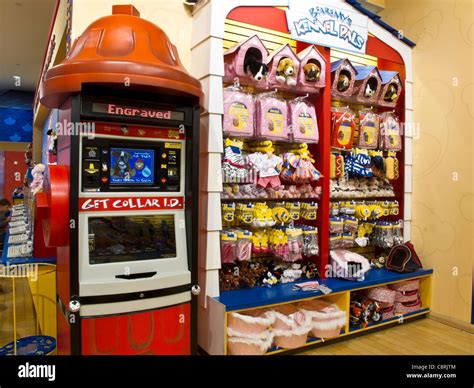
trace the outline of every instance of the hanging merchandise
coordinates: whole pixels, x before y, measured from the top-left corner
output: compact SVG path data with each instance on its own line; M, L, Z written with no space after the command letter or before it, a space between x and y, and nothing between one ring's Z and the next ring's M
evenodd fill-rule
M359 111L359 126L358 147L368 149L377 149L379 142L379 116L371 109L363 109Z
M380 148L389 151L400 151L402 148L402 143L400 122L398 117L392 112L385 112L380 115Z
M256 169L258 173L257 185L260 187L265 188L269 186L273 188L281 185L279 176L282 168L282 158L274 154L274 149L271 141L265 141L258 144L261 144L253 149L259 151L248 155L249 164Z
M241 140L233 139L225 139L224 144L224 154L222 162L223 181L227 183L247 182L249 175L249 173L245 159L242 153L243 143Z
M331 146L338 149L348 150L352 149L354 136L356 125L355 116L354 112L347 107L340 108L334 108L331 113L332 127L332 139Z
M237 237L235 252L235 257L237 261L248 261L251 259L252 243L252 233L247 230L237 229L233 231Z
M371 169L373 176L384 179L386 172L385 160L383 156L383 151L379 150L370 150L368 153L371 158L372 163L371 165Z
M222 222L224 226L229 226L233 225L235 218L235 211L236 207L235 203L231 202L229 203L223 203L221 207L222 207Z
M233 263L236 258L236 250L237 238L236 233L229 231L224 230L220 232L221 246L221 263Z
M223 130L225 135L237 137L242 136L246 137L253 136L254 132L254 118L255 102L253 96L250 94L244 92L236 85L224 89L223 94L224 103Z
M392 180L397 180L399 177L400 172L399 169L399 162L395 152L390 151L388 154L387 158L385 158L385 174L387 179Z
M251 225L253 221L253 219L254 211L253 213L254 205L251 203L239 203L236 205L236 209L235 216L237 225Z
M319 180L321 174L313 165L314 161L308 151L306 144L302 144L299 149L295 149L283 155L283 167L281 173L281 178L285 181L290 183L299 184L310 183L310 182Z
M287 202L285 205L285 206L289 213L289 218L294 221L298 221L300 218L301 205L300 202Z
M252 234L252 252L260 254L261 253L268 253L269 251L269 234L267 230L255 230Z
M266 138L272 140L289 140L288 119L288 109L286 101L276 97L276 92L272 92L268 93L264 93L256 96L257 101L256 118L256 136Z
M301 204L301 217L305 220L312 221L316 220L317 216L318 204L315 202L306 202Z
M300 141L308 143L318 143L319 139L319 136L316 112L314 105L303 100L303 98L297 98L289 102L290 122L291 133L293 141Z
M372 165L372 161L371 157L367 154L362 152L358 149L356 149L355 152L351 152L351 154L347 156L344 164L345 172L351 177L367 177L369 178L373 176L371 165Z
M303 254L307 257L315 256L319 255L318 234L318 229L315 227L303 225L304 226L299 226L303 232Z

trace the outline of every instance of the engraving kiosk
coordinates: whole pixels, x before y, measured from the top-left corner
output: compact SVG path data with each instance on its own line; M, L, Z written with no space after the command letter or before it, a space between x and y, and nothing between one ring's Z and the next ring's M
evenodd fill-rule
M59 108L59 121L64 128L58 139L58 166L50 166L47 173L49 218L43 225L46 244L57 247L58 354L104 354L190 354L196 352L196 295L200 292L197 283L197 213L199 113L202 97L201 84L188 74L178 59L177 51L163 31L153 24L140 18L134 6L113 6L113 15L102 18L91 24L74 44L68 57L60 64L49 70L41 87L41 104L51 108ZM130 84L123 84L128 77Z

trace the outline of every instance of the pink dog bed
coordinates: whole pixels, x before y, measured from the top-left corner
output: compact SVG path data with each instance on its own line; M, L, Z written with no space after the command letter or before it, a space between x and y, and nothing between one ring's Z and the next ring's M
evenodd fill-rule
M236 313L238 312L233 312L228 315L228 322L227 326L229 336L233 332L239 333L241 337L246 337L258 335L268 330L275 320L274 314L273 314L267 310L258 309L256 310L252 310Z
M272 327L274 335L273 341L274 345L281 348L292 349L304 346L306 343L308 334L311 329L311 318L303 311L292 305L282 305L277 307L272 311L275 315L275 321Z
M266 353L272 344L273 338L273 334L269 331L263 333L261 334L265 334L259 338L235 337L228 337L227 344L227 351L229 355L262 355Z
M347 321L347 317L345 312L340 310L337 305L318 299L307 301L305 301L298 304L297 307L304 311L309 316L312 318L311 327L312 325L311 336L319 338L333 338L339 336L341 330L345 325Z
M389 286L392 290L399 291L411 291L418 290L419 288L419 279L412 279L414 280L409 280L397 283L391 284Z
M411 302L396 302L394 306L395 314L405 314L417 311L417 310L421 309L422 305L422 303L421 298L418 297L417 299Z

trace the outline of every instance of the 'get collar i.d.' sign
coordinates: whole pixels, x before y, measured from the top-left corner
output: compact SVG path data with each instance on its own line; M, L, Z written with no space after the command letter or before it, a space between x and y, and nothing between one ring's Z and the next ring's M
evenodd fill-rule
M361 14L310 0L289 0L289 8L286 13L288 28L293 39L306 42L353 52L361 53L365 53L368 33L368 17Z

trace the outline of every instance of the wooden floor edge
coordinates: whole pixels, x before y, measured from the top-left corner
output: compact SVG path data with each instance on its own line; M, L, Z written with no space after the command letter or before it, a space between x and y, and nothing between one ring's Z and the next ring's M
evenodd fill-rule
M448 316L431 311L431 312L428 316L428 318L452 327L465 331L469 333L474 334L474 325L449 317Z

